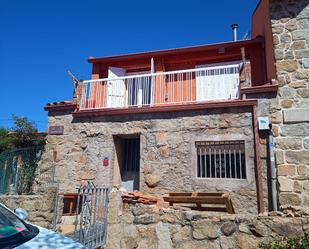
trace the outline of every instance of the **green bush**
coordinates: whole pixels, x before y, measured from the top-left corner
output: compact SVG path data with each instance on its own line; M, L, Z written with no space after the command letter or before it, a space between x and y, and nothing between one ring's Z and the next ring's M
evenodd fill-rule
M297 238L283 239L279 241L269 241L261 243L259 247L262 249L309 249L309 234L305 234L305 236L300 238Z

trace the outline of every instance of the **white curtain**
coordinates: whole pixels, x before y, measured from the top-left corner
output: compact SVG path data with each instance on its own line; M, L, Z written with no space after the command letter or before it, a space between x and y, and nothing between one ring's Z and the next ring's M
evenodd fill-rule
M196 100L199 101L222 100L234 99L238 97L239 87L239 64L233 63L234 64L216 65L199 65L195 67L201 69L196 72Z

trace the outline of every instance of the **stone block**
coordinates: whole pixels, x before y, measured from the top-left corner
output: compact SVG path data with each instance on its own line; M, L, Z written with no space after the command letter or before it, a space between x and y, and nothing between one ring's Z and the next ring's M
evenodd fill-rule
M283 49L275 49L274 51L275 59L278 60L282 60L284 57L284 53Z
M235 248L235 246L234 239L232 237L228 237L222 236L220 239L220 245L221 247L219 248L224 249L228 249Z
M284 57L285 61L287 59L294 59L294 52L291 50L289 50L284 53Z
M309 181L305 181L303 184L303 188L305 193L309 193Z
M172 234L172 241L175 243L184 241L190 239L191 233L191 228L188 226L183 226L185 227L181 227L177 230L178 231Z
M221 247L215 242L209 241L202 241L192 240L191 238L191 240L183 242L176 244L177 245L173 248L182 249L217 249ZM149 247L138 247L141 248L145 248L150 249Z
M300 151L286 151L285 156L285 160L286 158L287 163L300 164L309 164L309 150L302 150Z
M296 174L296 165L279 165L278 168L278 176L291 176Z
M300 81L292 81L288 86L292 88L296 88L294 89L299 88L305 88L306 86L305 82L302 80L298 80Z
M279 91L279 96L283 99L293 99L296 93L296 90L293 88L292 88L285 86L287 87L280 88Z
M159 150L161 157L166 158L169 156L169 149L167 145L163 145L165 146L161 146L159 149Z
M279 190L281 191L288 192L292 192L294 188L294 185L293 180L288 179L288 178L283 176L279 176L278 178L279 186Z
M272 133L274 137L278 137L279 135L279 126L277 125L273 125L272 128Z
M272 26L272 30L273 34L281 34L282 33L284 29L284 25L283 25L279 24L281 25L274 25Z
M309 69L300 69L296 71L295 76L296 79L304 80L309 79ZM308 55L303 55L309 57L309 49L306 51L308 51ZM299 57L302 58L304 57Z
M301 193L303 190L303 186L301 181L294 181L294 191L298 193Z
M224 225L221 226L221 230L222 232L225 236L229 236L233 234L236 230L237 228L237 224L236 226L235 222L228 221L222 224Z
M209 220L205 220L201 219L201 220L192 221L192 227L193 231L192 235L194 239L200 240L205 239L215 239L219 236L218 232L219 228L217 224Z
M309 89L301 88L303 89L297 89L297 93L300 97L305 98L309 98Z
M285 29L287 29L289 31L293 31L297 29L297 24L296 19L292 19L288 21L285 25Z
M258 248L258 246L260 242L257 238L251 235L245 234L247 233L238 233L235 238L235 248L238 249L253 249Z
M306 48L306 44L305 41L294 41L291 45L290 49L295 50L305 49Z
M145 177L145 182L147 185L147 186L152 188L157 186L160 182L161 179L160 176L153 174L147 174Z
M158 249L172 249L172 242L169 229L168 226L164 225L164 223L160 222L156 225L156 233L158 240Z
M299 175L307 175L307 166L303 165L299 165L297 168L297 171Z
M305 138L304 137L303 144L303 145L305 149L309 149L309 137Z
M309 58L304 58L302 62L305 69L309 69Z
M289 43L292 41L291 35L288 33L284 33L280 35L280 42L284 44Z
M309 123L300 123L298 124L291 124L283 125L281 128L281 135L284 136L299 136L303 137L305 136L309 136Z
M297 20L298 25L300 29L309 29L309 20L308 18L304 18L304 19Z
M273 220L274 221L271 225L272 230L278 234L278 235L291 238L292 237L297 237L302 236L304 235L301 224L297 224L293 223L290 219L282 218L278 218Z
M307 39L309 36L309 29L305 29L307 30L296 30L292 32L292 36L293 40L298 40Z
M250 226L250 230L255 236L260 237L265 237L270 236L272 231L270 231L272 230L260 221L256 220L258 221L256 221Z
M291 108L293 105L294 101L290 99L283 99L281 102L281 106L284 108Z
M276 144L276 148L284 150L298 150L302 149L302 139L300 138L276 138L275 143Z
M301 200L300 195L299 195L296 193L288 192L290 193L280 193L279 196L279 201L281 205L294 205L296 206L301 205Z
M279 43L279 36L277 35L273 35L273 43L274 45L278 45Z
M133 224L141 224L146 225L156 223L159 221L159 216L154 214L147 214L147 213L140 216L137 216L135 217L133 222L135 223Z
M284 152L281 150L276 150L275 153L276 163L277 165L284 164L285 162L284 156Z
M295 56L297 59L308 58L309 56L309 49L301 49L303 50L298 50L294 51Z
M279 61L276 63L277 71L278 71L281 72L279 71L293 72L298 69L298 65L296 60L285 60L283 61Z
M158 132L160 133L156 133L155 136L157 145L165 145L167 141L167 133L165 132Z
M278 124L280 124L282 121L282 113L281 111L277 111L277 112L271 114L270 119L271 123Z

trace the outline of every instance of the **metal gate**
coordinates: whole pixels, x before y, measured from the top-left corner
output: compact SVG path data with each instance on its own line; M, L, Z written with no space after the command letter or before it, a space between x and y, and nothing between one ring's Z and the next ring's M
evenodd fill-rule
M98 248L102 248L105 243L106 235L107 222L108 200L108 195L110 189L96 186L93 182L88 182L86 185L79 187L78 192L77 209L76 213L75 226L75 231L69 235L73 240L77 241L82 244L91 249Z

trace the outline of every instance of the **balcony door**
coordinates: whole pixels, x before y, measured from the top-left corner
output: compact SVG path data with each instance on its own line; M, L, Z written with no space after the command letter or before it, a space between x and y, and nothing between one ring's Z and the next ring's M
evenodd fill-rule
M196 68L202 69L196 72L196 100L199 101L224 100L237 98L239 95L239 63L233 63L215 64L201 65L197 65Z
M145 71L141 72L127 73L128 76L132 76L136 75L136 77L127 79L128 101L127 101L129 106L136 106L152 104L151 103L152 85L150 76L139 76L141 75L150 73L150 71Z
M118 79L116 78L122 77L126 75L126 73L125 69L121 68L113 67L109 67L108 72L108 78L114 80L111 80L107 81L107 107L124 107L125 103L125 92L126 94L125 80L123 79Z

